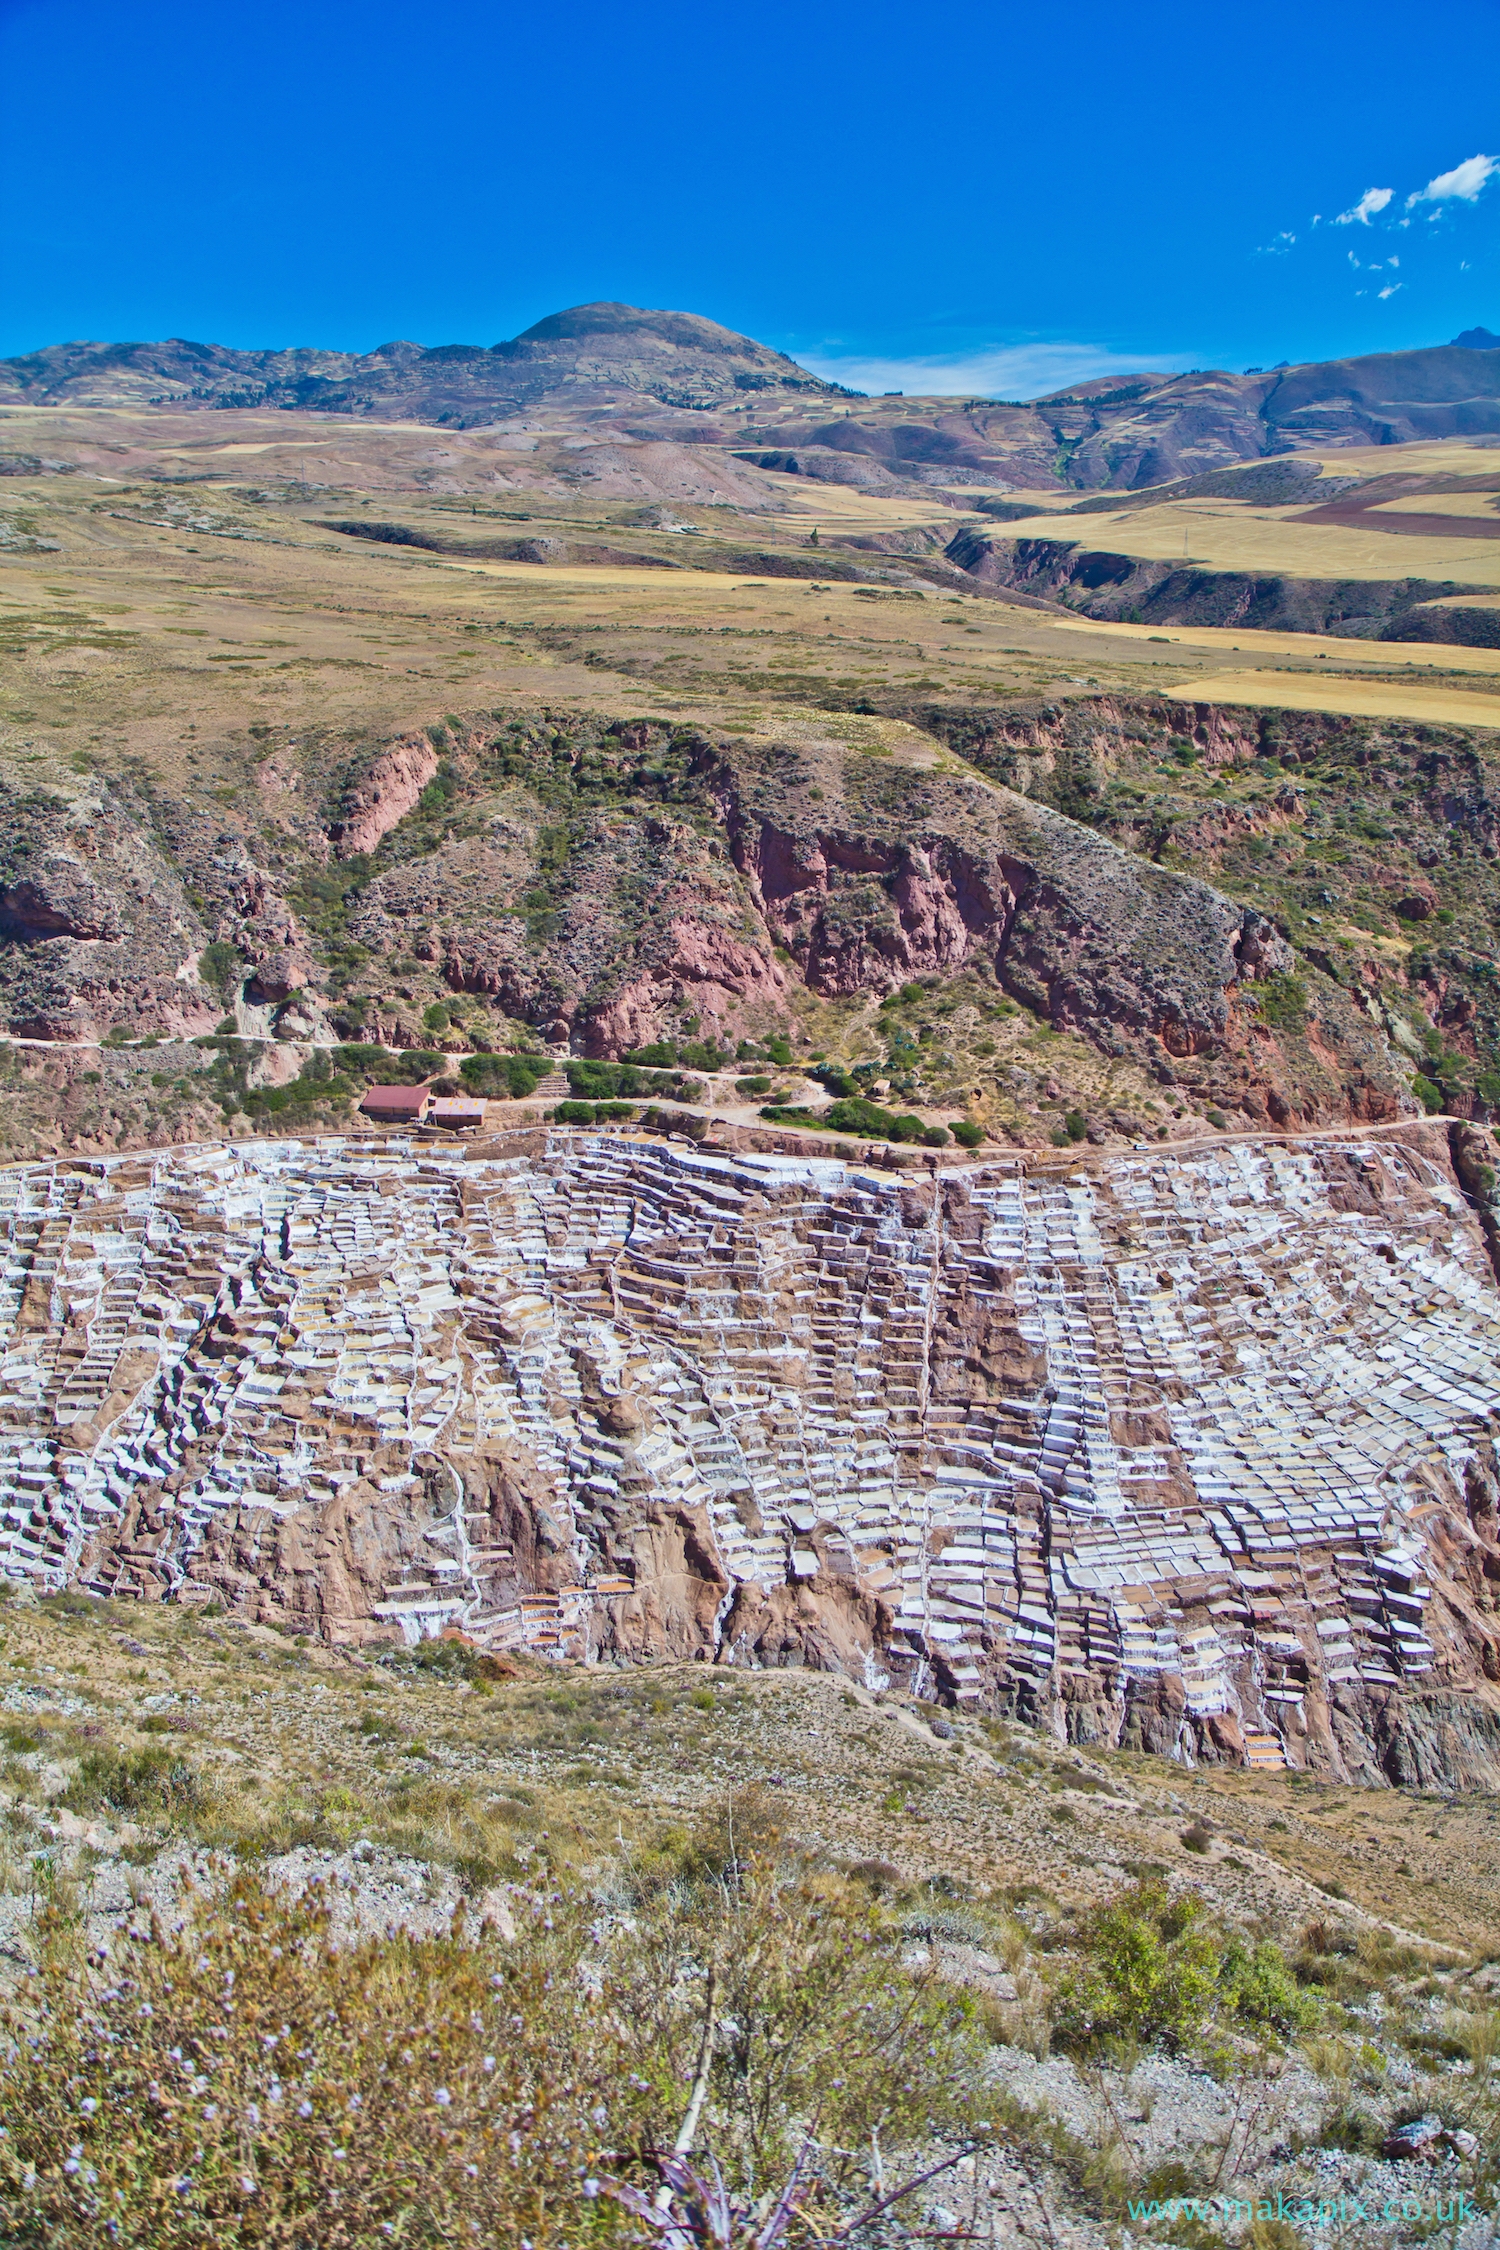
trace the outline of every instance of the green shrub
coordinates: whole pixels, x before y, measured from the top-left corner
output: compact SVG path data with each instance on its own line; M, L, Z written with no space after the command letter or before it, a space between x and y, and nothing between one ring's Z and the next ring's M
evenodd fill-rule
M1301 1990L1279 1947L1264 1941L1253 1948L1213 1927L1200 1900L1192 1896L1172 1898L1159 1878L1149 1877L1086 1917L1078 1932L1079 1966L1067 1975L1054 1993L1054 2039L1072 2052L1096 2051L1114 2044L1160 2046L1173 2051L1199 2043L1218 2022L1286 2034L1307 2028L1316 2019L1317 2003Z
M674 1043L667 1041L659 1041L645 1047L627 1052L624 1059L627 1064L657 1068L675 1068L678 1062L678 1052Z
M1412 1091L1429 1115L1440 1113L1444 1106L1444 1097L1440 1087L1423 1075L1417 1074L1412 1079Z
M608 1102L593 1103L571 1100L566 1100L557 1104L552 1114L557 1122L587 1126L627 1120L635 1115L634 1105L621 1102Z
M953 1123L950 1129L954 1140L963 1147L970 1149L978 1147L985 1137L983 1128L976 1122L969 1120L958 1120Z
M1308 990L1304 980L1287 971L1264 978L1247 991L1246 997L1257 1005L1264 1020L1275 1030L1298 1031L1304 1027L1307 1019Z
M893 1137L892 1131L895 1121L893 1114L861 1096L836 1100L820 1121L836 1132L856 1134L871 1138L887 1139Z
M694 1041L680 1046L676 1059L687 1069L708 1072L716 1072L726 1066L732 1058L727 1051L721 1049L711 1041Z
M1088 1130L1087 1120L1084 1114L1077 1110L1071 1110L1066 1113L1063 1123L1068 1142L1078 1143L1086 1139Z
M793 1061L793 1056L790 1042L783 1036L774 1036L766 1039L764 1045L765 1057L782 1069L791 1068Z
M393 1061L382 1046L363 1043L346 1043L334 1048L333 1059L339 1069L361 1077L369 1077L385 1069Z
M461 1078L472 1091L519 1099L529 1098L551 1067L550 1058L533 1054L507 1055L486 1053L464 1056L458 1066Z
M943 1147L949 1144L950 1134L943 1126L931 1125L924 1128L921 1136L923 1144L930 1147Z
M813 1071L812 1076L832 1095L841 1099L860 1098L862 1090L856 1078L838 1066L824 1064Z
M225 1003L232 1000L244 975L246 964L237 946L227 941L216 940L203 949L199 962L200 981L218 994Z
M760 1096L770 1092L773 1081L769 1076L753 1075L736 1079L736 1092L748 1096Z
M565 1070L573 1097L594 1101L664 1095L680 1099L692 1098L688 1083L679 1073L640 1069L632 1065L590 1059L569 1061Z
M1244 2026L1288 2036L1311 2029L1320 2013L1317 2000L1302 1988L1280 1947L1266 1940L1250 1948L1231 1938L1224 1950L1219 1973L1219 1988L1224 2009Z
M1203 2030L1216 1993L1218 1948L1196 1900L1173 1904L1162 1884L1145 1881L1088 1917L1079 1934L1084 1963L1059 1986L1054 2001L1054 2037L1062 2047L1081 2051L1117 2040L1176 2049L1193 2041Z
M135 1753L92 1748L86 1752L61 1801L69 1809L80 1814L104 1810L117 1813L149 1815L175 1822L189 1820L205 1808L206 1798L199 1776L180 1754L153 1746Z
M423 1082L442 1067L445 1057L415 1047L394 1055L379 1045L353 1042L342 1044L332 1050L332 1063L335 1068L364 1080L385 1083L415 1084Z
M233 1100L254 1118L279 1116L286 1112L309 1108L320 1102L349 1100L355 1090L347 1079L329 1075L326 1057L313 1056L298 1079L277 1087L257 1087L234 1091Z

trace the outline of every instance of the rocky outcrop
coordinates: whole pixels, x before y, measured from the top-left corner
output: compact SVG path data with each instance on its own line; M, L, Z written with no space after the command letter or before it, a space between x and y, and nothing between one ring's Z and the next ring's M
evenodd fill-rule
M0 362L0 397L18 405L169 406L178 409L278 408L472 429L528 414L624 453L632 441L672 432L696 448L734 448L745 461L883 490L913 485L1133 491L1183 479L1200 489L1241 462L1277 467L1286 454L1500 431L1500 367L1490 352L1457 344L1241 375L1218 369L1100 378L1027 403L979 399L866 399L814 375L785 356L696 315L606 302L572 307L497 345L389 343L364 356L317 349L246 351L173 339L150 343L66 343ZM723 453L724 468L656 482L656 490L706 494L734 483L736 471ZM603 490L630 489L631 469L618 463ZM743 411L761 401L772 409L758 426Z
M397 741L375 759L362 776L348 784L340 815L330 826L329 834L336 854L343 859L372 852L381 840L416 806L423 790L437 773L440 759L429 738L419 735Z
M0 966L13 1028L86 1039L117 1023L135 1033L205 1029L242 996L257 1032L280 1028L295 993L301 1037L332 1024L410 1044L449 994L469 995L585 1054L609 1058L661 1039L759 1042L796 1025L795 987L829 998L882 997L907 980L978 971L1040 1019L1171 1084L1186 1065L1199 1095L1267 1122L1398 1115L1413 1099L1379 1022L1331 976L1310 994L1306 1035L1292 1038L1257 1003L1297 965L1272 919L1158 858L1164 838L1148 825L1113 836L1083 822L1129 743L1191 732L1193 754L1225 765L1267 753L1274 715L1090 697L1085 703L912 715L948 735L974 772L934 760L930 736L877 759L801 721L788 741L726 739L640 720L450 724L369 747L332 780L320 823L286 752L275 770L285 834L241 821L217 831L187 804L155 798L147 818L121 790L100 791L77 833L47 804L17 806ZM1434 782L1452 822L1488 851L1497 829L1479 762ZM1224 854L1251 814L1210 805L1169 837L1174 856ZM1293 827L1305 809L1291 780L1254 818ZM1413 898L1412 872L1391 866L1389 885ZM357 973L368 995L345 1001Z
M179 408L276 407L470 427L549 402L554 409L622 404L629 396L697 412L743 401L746 391L831 397L840 391L783 355L697 315L601 301L551 315L511 340L491 346L392 342L364 356L319 349L248 351L171 339L156 343L64 344L0 363L0 396L31 403L168 404Z
M117 1024L181 1033L202 1031L212 1019L210 997L181 975L208 935L177 871L138 812L120 799L92 790L70 798L43 792L24 797L0 791L0 1020L15 1035L69 1042L98 1039Z
M889 991L907 979L981 963L1034 1014L1113 1053L1130 1053L1159 1074L1188 1057L1206 1062L1222 1099L1283 1121L1292 1115L1395 1115L1412 1104L1382 1042L1356 1008L1335 992L1326 1002L1333 1037L1315 1080L1301 1083L1253 1012L1255 986L1292 969L1293 951L1272 922L1193 879L1160 868L1031 799L978 781L737 745L703 757L702 769L758 912L813 990L830 994Z

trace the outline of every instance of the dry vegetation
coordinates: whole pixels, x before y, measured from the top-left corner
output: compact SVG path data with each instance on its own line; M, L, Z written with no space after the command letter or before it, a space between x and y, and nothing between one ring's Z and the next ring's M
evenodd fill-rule
M13 2045L3 2065L0 2210L15 2242L441 2243L493 2233L547 2245L650 2234L640 2203L673 2178L683 2242L713 2239L693 2185L723 2171L729 2240L763 2229L794 2171L798 2186L771 2241L823 2239L931 2164L950 2164L870 2235L978 2223L1100 2245L1141 2197L1212 2193L1248 2178L1319 2196L1336 2180L1492 2189L1496 1807L1395 1793L1378 1801L1296 1779L1184 1770L1132 1754L1096 1754L807 1674L562 1669L476 1658L456 1642L360 1662L216 1618L61 1599L4 1611L3 1953ZM1394 2124L1437 2110L1451 2138L1438 2172L1380 2159ZM706 2098L681 2169L668 2158L713 2015Z

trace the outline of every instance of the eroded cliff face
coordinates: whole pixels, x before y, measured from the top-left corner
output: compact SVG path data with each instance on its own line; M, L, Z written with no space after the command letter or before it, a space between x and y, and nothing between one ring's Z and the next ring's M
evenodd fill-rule
M0 907L0 995L11 1031L58 1040L204 1031L230 1009L256 1035L422 1045L432 1003L461 995L492 1011L499 1045L518 1020L586 1055L611 1057L660 1039L760 1040L795 1029L798 989L834 999L880 999L908 980L978 969L1042 1022L1171 1082L1185 1059L1199 1096L1266 1123L1389 1118L1416 1107L1386 1018L1332 974L1315 978L1296 1039L1262 996L1304 969L1274 919L1191 872L1165 865L1155 832L1069 817L1090 760L1107 777L1120 742L1190 724L1204 756L1229 766L1256 755L1254 715L1094 701L1090 707L969 714L962 764L910 729L866 752L799 720L787 740L727 739L647 723L513 721L366 746L339 777L304 775L281 750L260 773L263 819L216 828L192 807L95 785L77 806L51 796L12 806ZM1225 805L1173 830L1171 852L1227 866L1249 814ZM1294 789L1263 821L1297 827L1300 801ZM1404 903L1419 911L1418 874L1393 868Z
M1074 1741L1123 1743L1185 1759L1293 1765L1351 1781L1493 1786L1500 1775L1500 1300L1472 1205L1490 1149L1463 1148L1467 1192L1435 1127L1397 1134L1112 1160L1072 1174L999 1162L912 1181L825 1159L717 1154L625 1139L536 1134L468 1153L271 1142L0 1173L8 1248L0 1438L5 1573L139 1600L222 1601L242 1615L347 1643L461 1630L478 1642L609 1662L694 1657L725 1665L810 1665L1018 1715Z
M1173 1059L1196 1058L1206 1065L1205 1088L1228 1106L1276 1124L1333 1117L1392 1118L1414 1106L1381 1028L1334 982L1317 992L1318 1038L1291 1053L1260 1006L1260 990L1293 970L1296 956L1272 920L1192 877L1169 870L1008 786L964 775L882 769L872 760L818 761L742 744L715 755L708 776L736 864L744 871L757 910L813 990L830 993L884 992L912 976L939 975L978 962L1040 1019L1170 1078ZM1018 713L1014 727L1039 760L1047 755L1045 725Z
M138 812L94 784L69 796L47 791L25 797L0 790L0 1008L7 1029L22 1036L66 1043L96 1039L121 1019L172 1032L204 1030L212 1020L211 1003L191 972L208 933L188 897L180 876Z

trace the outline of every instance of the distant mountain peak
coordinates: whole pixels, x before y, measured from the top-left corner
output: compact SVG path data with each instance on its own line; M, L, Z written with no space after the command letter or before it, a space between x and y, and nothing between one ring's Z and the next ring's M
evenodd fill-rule
M1500 349L1500 336L1481 326L1462 332L1452 340L1454 345L1475 349Z

